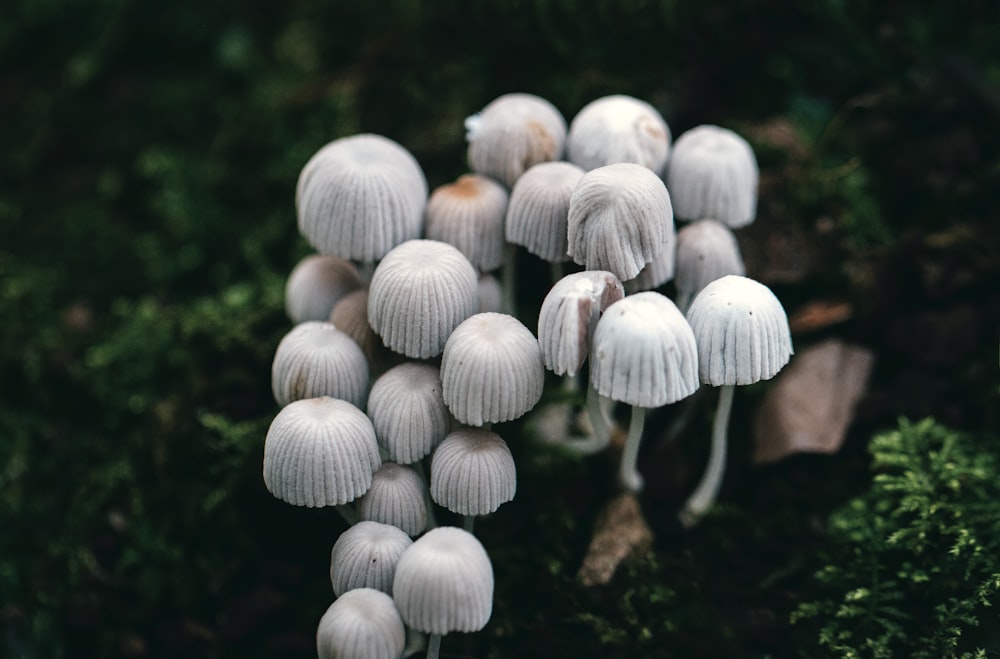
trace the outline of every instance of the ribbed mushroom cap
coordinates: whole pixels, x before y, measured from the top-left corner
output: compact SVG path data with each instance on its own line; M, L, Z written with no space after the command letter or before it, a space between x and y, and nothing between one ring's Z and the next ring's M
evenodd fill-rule
M365 414L348 402L328 397L295 401L282 408L270 425L264 445L263 475L266 487L274 496L290 504L309 507L335 506L349 502L365 493L370 486L373 473L381 466L377 443L371 422Z
M538 320L538 341L545 367L558 375L576 375L589 354L592 328L591 324L595 313L599 314L611 305L624 297L622 283L612 273L605 271L586 271L565 276L555 284L543 301Z
M369 263L379 259L395 246L406 240L419 237L422 231L428 188L424 173L413 156L398 143L380 135L362 134L337 139L323 147L307 162L298 179L296 193L299 232L321 253L335 255L346 259Z
M328 396L345 400L359 407L364 405L368 395L369 379L369 369L367 359L359 346L347 335L336 328L331 322L307 321L292 328L279 343L272 364L272 391L277 403L284 406L295 400Z
M431 466L430 494L436 503L453 512L469 516L487 515L493 512L501 505L513 499L516 491L516 470L513 457L505 441L494 432L477 428L462 428L448 435L435 451Z
M424 534L407 549L398 562L393 583L393 599L405 623L411 628L427 633L442 635L452 632L473 632L482 629L488 621L492 612L494 581L492 566L486 551L476 537L470 533L456 527L437 527Z
M626 297L606 310L597 325L592 346L591 381L599 393L612 399L645 408L659 407L690 396L698 387L698 358L695 339L690 326L672 301L657 292L642 292Z
M540 398L544 381L544 369L538 342L529 330L519 321L510 315L495 313L480 313L472 316L459 325L448 339L442 356L441 375L445 402L454 417L462 423L475 426L512 420L521 416L534 407Z
M673 214L670 196L661 179L648 169L639 165L625 163L609 165L595 169L582 176L572 195L568 213L568 254L577 263L585 266L587 270L608 270L624 281L633 278L666 247L670 247L673 234Z
M318 659L399 659L405 646L405 627L390 595L374 589L357 589L343 594L327 609L318 626L316 639Z
M468 143L467 160L471 170L498 180L510 189L527 168L541 162L559 160L563 154L566 137L566 122L560 112L549 102L537 96L520 93L502 95L491 102L478 114L468 117L465 122Z
M301 323L307 321L322 321L327 319L336 302L345 295L361 286L360 277L356 267L350 262L335 256L314 254L302 259L292 271L286 283L285 292L285 306L287 314L294 323Z
M375 364L382 346L381 339L372 329L369 323L367 311L369 295L368 288L359 288L347 294L335 303L328 320L357 343L368 360L370 365Z
M660 252L654 259L647 263L635 278L624 282L626 291L632 293L656 289L667 282L674 278L676 269L676 238L671 230L671 237L664 245Z
M499 268L503 264L505 242L504 235L504 226L509 196L506 188L488 177L476 174L466 174L458 178L454 183L442 185L434 190L427 204L425 227L425 238L449 243L459 249L479 271L486 272Z
M370 588L391 594L396 565L403 552L412 545L412 538L398 527L385 523L364 520L355 524L341 534L333 546L331 553L330 578L334 592L339 596L357 588Z
M389 460L401 464L409 464L418 461L431 452L447 434L450 423L450 416L444 401L439 369L435 366L419 363L404 363L393 367L380 376L372 386L369 396L367 411L373 423L380 446L385 449Z
M480 275L478 282L479 305L478 312L500 312L503 306L502 297L502 289L500 283L497 278L490 274L485 273Z
M570 198L584 171L578 166L565 162L548 162L533 166L518 179L511 192L506 218L505 233L507 241L524 247L533 254L549 262L560 262L568 260L567 249L567 226Z
M745 275L745 268L738 243L732 231L724 224L713 219L701 219L683 226L678 232L677 247L677 266L675 282L679 296L693 297L710 282L726 275Z
M693 301L688 311L688 318L697 341L699 358L699 374L701 381L712 386L731 385L745 385L772 378L788 362L793 351L787 316L781 303L767 286L749 278L736 275L726 275L707 284Z
M684 132L675 143L674 152L666 172L665 179L673 200L676 216L681 219L716 218L734 229L753 223L756 214L759 174L757 162L751 147L744 139L731 130L712 125L702 125Z
M362 519L393 525L412 537L417 535L425 530L427 523L427 513L424 494L426 486L422 478L414 468L386 461L374 475L372 484L367 493L358 501L358 512Z
M369 289L368 317L371 327L389 349L412 358L425 359L440 354L452 330L478 309L478 281L476 271L465 256L454 246L439 241L425 240L411 240L393 249L376 267Z
M583 107L572 120L567 139L567 159L587 171L615 163L634 163L648 168L659 176L662 172L670 153L671 133L660 112L644 101L626 95L613 95L596 99Z

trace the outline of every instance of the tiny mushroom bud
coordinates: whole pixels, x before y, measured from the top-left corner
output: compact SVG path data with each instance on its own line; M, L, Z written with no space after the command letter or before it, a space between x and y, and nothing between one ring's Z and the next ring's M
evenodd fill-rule
M426 485L417 471L412 467L391 462L386 462L374 473L372 485L358 503L359 518L394 525L411 537L420 534L426 528L428 519L425 498Z
M337 301L345 295L361 286L360 276L357 269L352 263L336 256L313 254L301 260L292 271L286 283L285 292L285 305L287 314L294 323L326 320Z
M725 224L713 219L702 219L687 224L678 231L677 246L677 267L675 283L678 295L678 307L685 312L689 303L708 283L723 276L730 275L744 275L745 269L738 243L731 229Z
M276 402L283 406L295 400L328 396L345 400L356 406L363 406L368 395L369 377L368 362L360 347L347 335L328 322L308 321L298 325L286 334L279 344L272 363L272 389Z
M504 224L508 203L508 192L503 186L488 177L476 174L467 174L458 178L456 182L438 187L432 194L427 204L425 237L429 239L448 243L459 249L480 272L487 272L499 268L503 262L505 242L504 237Z
M391 592L397 562L404 551L412 545L412 538L397 526L364 519L342 532L331 550L330 578L335 595L340 596L351 590L361 588L371 588L387 593Z
M561 159L566 137L566 123L560 112L549 102L531 94L513 93L501 96L489 103L481 112L466 119L468 150L468 163L471 170L499 181L509 188L529 168L537 163Z
M494 432L479 428L462 428L448 435L434 452L431 468L430 494L434 501L445 508L466 517L466 530L470 530L472 518L492 513L501 505L513 499L516 491L516 470L513 457L505 441Z
M669 156L671 137L669 128L658 111L645 101L625 95L613 95L596 99L580 110L571 123L567 140L567 160L589 171L610 164L627 162L644 166L660 176Z
M410 464L418 461L431 452L447 434L450 423L450 415L443 399L442 386L438 367L428 364L408 362L393 367L380 376L372 386L368 402L368 413L373 423L380 446L386 451L389 460L401 464Z
M505 233L507 241L523 246L531 253L546 261L554 263L568 260L567 249L567 226L570 198L584 171L578 166L565 162L548 162L535 165L522 175L512 189L506 218Z
M316 636L318 659L398 659L402 654L405 644L405 627L391 597L384 592L367 588L361 588L345 593L332 603L320 620Z
M759 174L757 162L751 147L744 139L731 130L712 125L701 125L685 132L678 138L665 178L673 199L677 218L687 220L714 218L733 228L740 228L753 222L756 214Z

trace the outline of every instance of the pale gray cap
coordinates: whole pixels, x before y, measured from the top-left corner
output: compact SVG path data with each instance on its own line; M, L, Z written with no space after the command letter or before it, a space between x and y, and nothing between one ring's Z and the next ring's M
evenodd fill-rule
M676 237L671 226L670 238L664 245L657 256L647 263L635 278L624 282L626 291L632 293L656 289L674 278L676 270Z
M319 252L365 263L377 261L396 245L421 235L428 190L426 179L419 164L409 151L391 139L379 135L359 134L334 140L319 150L305 165L299 176L296 189L296 205L300 232Z
M494 581L492 565L484 547L473 534L455 527L437 527L424 534L405 551L397 564L393 587L393 598L403 620L409 627L426 633L442 635L452 632L472 632L481 630L489 620L492 612Z
M731 130L712 125L701 125L687 131L678 138L664 178L671 193L677 218L685 220L713 218L723 222L732 228L740 228L753 222L756 215L759 175L758 165L752 149L744 139Z
M467 160L471 170L498 180L510 189L525 170L538 163L561 159L566 141L566 122L562 115L549 101L531 94L513 93L500 96L491 102L480 112L465 119L466 137L468 143Z
M330 579L335 594L341 596L352 589L371 588L390 594L397 563L401 555L413 542L410 536L396 526L381 522L364 520L355 524L340 534L331 551Z
M587 171L615 163L634 163L645 167L660 176L670 154L671 133L661 114L650 104L634 97L623 95L611 95L594 100L582 108L571 122L567 139L567 159Z
M546 162L531 167L515 183L510 195L505 226L506 241L525 247L531 253L549 262L560 262L568 260L567 247L567 226L570 198L585 170L569 162Z
M427 512L424 493L426 486L421 476L414 468L392 462L384 462L374 475L372 484L367 493L358 502L358 513L362 519L393 525L412 537L423 532L427 524Z
M736 275L728 275L713 281L704 287L691 304L687 315L697 341L699 357L699 375L702 382L713 386L750 384L771 378L779 372L789 360L793 352L790 330L786 313L779 300L767 286L752 279Z
M535 406L541 396L544 382L544 370L539 345L533 334L519 320L507 314L491 313L479 313L470 317L459 325L449 338L443 352L441 366L444 400L452 414L459 422L474 426L507 421L520 417Z
M636 164L623 163L609 165L590 171L581 178L572 195L568 213L568 255L588 270L608 270L624 281L633 278L665 248L670 247L674 231L671 198L662 180L649 169Z
M642 292L627 296L607 309L598 323L592 346L591 363L591 383L601 395L635 406L653 408L675 402L692 394L698 387L698 356L694 334L683 315L670 299L657 292Z
M277 403L284 406L295 400L328 396L345 400L359 407L364 406L368 396L369 380L369 368L367 359L359 346L346 334L338 330L331 322L307 321L292 328L279 343L272 364L272 391Z
M312 254L302 259L292 271L286 283L285 292L285 306L287 315L295 323L327 320L336 302L345 295L361 286L361 281L357 268L350 262L339 257L328 255Z
M488 177L477 174L464 174L453 183L440 186L434 190L427 204L425 226L425 238L449 243L459 249L480 272L487 272L498 268L503 264L505 243L504 226L509 196L505 187Z
M685 225L678 231L677 250L677 266L675 282L679 296L693 297L709 283L725 275L745 275L745 268L736 237L728 226L714 219L701 219Z
M443 399L443 391L438 367L428 364L411 362L397 365L382 374L372 386L368 401L367 412L373 423L380 446L385 450L389 460L402 464L417 462L432 451L449 431L450 415Z
M355 406L345 401L327 397L295 401L282 408L269 427L264 444L263 474L266 487L275 497L293 505L312 507L335 506L350 502L366 492L381 462L374 430L368 417Z
M545 367L558 375L577 375L589 353L593 317L624 297L623 285L612 273L605 271L586 271L565 276L556 283L545 297L540 310L538 324L538 341Z
M368 288L359 288L345 295L334 306L330 314L329 319L337 328L349 336L357 343L368 360L370 365L375 364L379 351L382 347L381 339L373 331L369 322L367 313L369 294Z
M479 305L477 273L466 257L454 246L439 241L425 240L411 240L400 245L387 254L375 269L369 288L368 317L371 327L389 349L412 358L425 359L439 355L453 329L475 312Z
M463 428L450 433L434 452L431 465L430 494L436 503L453 512L468 516L486 515L495 511L502 504L512 500L515 496L517 479L514 459L505 441L494 432L479 428Z
M363 588L345 593L331 604L319 622L316 638L318 659L399 659L405 647L405 627L392 599L389 595L378 590Z

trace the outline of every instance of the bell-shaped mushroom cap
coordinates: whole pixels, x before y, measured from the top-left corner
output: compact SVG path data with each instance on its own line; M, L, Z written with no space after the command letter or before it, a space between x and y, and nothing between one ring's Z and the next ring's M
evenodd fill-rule
M669 239L664 245L660 252L654 259L647 263L635 278L624 282L624 286L627 292L632 293L656 289L674 277L676 268L676 237L671 230Z
M615 163L633 163L646 167L659 176L662 172L670 152L671 135L668 126L658 111L645 101L624 95L613 95L596 99L585 106L572 120L567 139L567 159L587 171Z
M308 321L293 327L279 343L272 364L272 390L277 404L284 406L295 400L328 396L345 400L359 407L364 405L368 395L369 379L369 369L367 359L359 346L347 335L328 322Z
M479 313L468 318L455 329L445 345L441 366L444 400L453 416L462 423L475 426L512 420L521 416L534 407L540 398L544 381L544 369L538 342L529 330L519 321L510 315L495 313Z
M300 174L295 192L299 231L322 254L332 254L350 260L371 263L383 257L390 249L406 240L419 237L423 228L423 215L427 200L428 188L424 173L413 156L401 145L381 135L363 134L337 139L320 149L307 163Z
M358 502L358 511L361 519L390 524L400 529L410 536L416 536L427 527L427 513L424 494L426 486L422 478L414 468L386 461L374 475L372 484L368 491Z
M510 189L527 168L541 162L559 160L563 154L566 137L566 122L560 112L549 102L537 96L521 93L514 93L501 96L491 102L478 114L468 117L465 122L468 145L467 160L471 170L498 180Z
M533 166L520 177L512 189L506 218L505 233L507 241L524 247L533 254L549 262L561 262L567 260L567 226L570 198L584 171L577 166L566 162L548 162Z
M391 597L385 593L374 589L362 588L345 593L331 605L321 619L317 631L316 642L319 659L399 659L405 646L405 627Z
M430 494L433 500L450 511L467 516L487 515L493 512L502 504L512 500L516 491L516 470L513 457L505 441L495 433L481 428L462 428L448 435L434 453L431 468Z
M724 224L713 219L701 219L685 225L678 231L677 246L677 268L675 282L679 298L692 298L711 281L727 275L745 275L745 268L738 243L732 231Z
M381 466L377 443L371 422L363 412L348 402L328 397L295 401L282 408L270 425L265 439L263 469L265 486L274 496L290 504L309 507L335 506L347 503L364 494L370 486L373 473Z
M757 162L751 147L744 139L731 130L712 125L702 125L684 132L675 143L673 156L667 168L665 179L672 196L676 215L679 219L692 220L703 218L715 218L735 229L752 223L756 214L759 174Z
M747 277L728 275L715 280L704 287L691 304L687 316L697 341L699 360L699 374L701 381L712 386L731 385L745 385L772 378L788 362L793 351L787 316L781 303L767 286Z
M478 312L500 312L503 306L502 295L502 288L498 279L491 274L485 273L480 275L478 282L479 303Z
M478 309L478 281L476 271L465 256L454 246L439 241L425 240L411 240L393 249L376 267L369 289L368 317L371 327L389 349L412 358L425 359L440 354L452 330Z
M608 270L624 281L633 278L666 247L670 247L673 234L673 215L670 196L661 179L648 169L639 165L625 163L605 166L589 172L582 177L572 195L568 213L568 253L576 263L583 265L589 270Z
M439 369L433 365L412 362L400 364L388 370L377 379L371 388L367 409L377 435L380 446L386 451L389 460L401 464L408 464L419 461L436 447L448 432L450 421L448 409L444 402Z
M695 339L690 326L671 300L657 292L640 292L626 297L606 310L597 325L592 346L591 380L599 393L612 399L640 407L653 408L675 402L692 394L698 387L698 358Z
M612 273L605 271L586 271L565 276L556 283L543 300L538 321L538 340L545 367L558 375L576 375L589 354L592 330L597 316L611 305L624 297L622 283Z
M335 256L312 254L301 260L292 271L286 283L285 292L285 306L287 314L294 323L327 320L336 302L345 295L361 286L360 277L356 267L350 262Z
M412 545L412 538L398 527L385 523L365 520L355 524L341 534L332 548L331 555L330 578L335 595L340 596L354 589L370 588L391 594L396 565L403 552Z
M486 272L499 268L503 264L505 242L504 227L509 195L504 187L488 177L476 174L466 174L458 178L456 182L443 185L435 189L428 202L426 211L425 238L449 243L459 249L479 271Z
M367 311L369 295L368 288L359 288L347 294L335 303L328 320L357 343L368 360L370 366L376 365L380 351L384 351L381 340L369 324Z
M405 623L412 628L425 633L443 635L449 632L473 632L482 629L488 621L492 612L494 581L492 566L487 553L477 538L469 532L453 527L438 527L429 531L418 539L404 552L397 565L393 586L393 599Z

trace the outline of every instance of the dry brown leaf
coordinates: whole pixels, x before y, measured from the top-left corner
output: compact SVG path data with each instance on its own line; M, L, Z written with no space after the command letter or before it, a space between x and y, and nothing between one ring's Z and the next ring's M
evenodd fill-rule
M824 300L818 300L807 304L793 313L789 318L789 325L792 332L797 334L822 329L834 324L850 319L853 314L853 309L849 303L840 301Z
M848 345L838 339L831 339L807 348L794 356L790 363L776 378L766 395L757 416L754 435L755 447L753 459L756 464L775 462L795 453L834 453L838 451L854 414L855 407L865 391L875 356L867 349Z
M619 565L628 558L648 550L652 546L653 534L642 514L640 505L636 496L631 493L623 493L611 501L602 512L597 521L594 534L578 575L584 585L589 586L608 584Z

